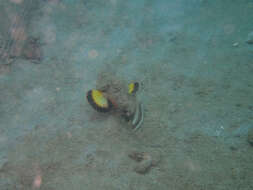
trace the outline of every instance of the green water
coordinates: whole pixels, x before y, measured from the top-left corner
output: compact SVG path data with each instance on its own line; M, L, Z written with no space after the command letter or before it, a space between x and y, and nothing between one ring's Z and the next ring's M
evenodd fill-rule
M58 190L137 190L253 190L253 148L249 143L253 128L253 45L247 42L253 29L253 0L160 0L156 1L146 0L71 0L1 0L0 6L0 190ZM111 72L128 83L137 81L140 85L137 97L144 107L144 120L140 129L134 133L118 113L97 113L86 100L86 92L95 88L98 77L101 72ZM149 158L151 160L144 173L138 170Z

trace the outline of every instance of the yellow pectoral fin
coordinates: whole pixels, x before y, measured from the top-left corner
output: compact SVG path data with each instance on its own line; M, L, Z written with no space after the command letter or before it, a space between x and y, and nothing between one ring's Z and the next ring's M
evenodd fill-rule
M111 110L112 106L112 104L110 100L109 100L105 97L104 96L102 92L98 90L91 90L87 92L87 99L91 106L96 110L100 112L107 112Z
M138 91L139 87L139 83L137 82L133 83L130 83L128 86L128 93L130 94L134 94Z

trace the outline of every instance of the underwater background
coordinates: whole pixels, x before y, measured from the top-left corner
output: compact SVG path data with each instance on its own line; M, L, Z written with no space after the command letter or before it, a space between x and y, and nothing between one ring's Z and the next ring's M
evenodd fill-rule
M32 190L36 189L47 190L94 190L222 190L253 190L253 0L247 0L116 0L1 0L0 5L0 190ZM111 72L129 82L136 82L140 84L137 95L144 108L144 118L141 128L133 133L127 122L121 120L117 115L100 113L91 107L86 98L86 93L95 87L100 72Z

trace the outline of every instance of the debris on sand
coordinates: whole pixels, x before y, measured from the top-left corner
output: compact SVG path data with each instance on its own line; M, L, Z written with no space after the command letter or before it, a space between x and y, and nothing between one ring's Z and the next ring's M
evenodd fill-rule
M33 62L37 63L37 62L41 61L42 57L41 48L40 49L41 45L40 40L39 38L29 37L31 38L28 38L23 48L22 55L23 58L30 60Z
M160 162L161 158L159 153L151 153L143 152L133 151L128 154L128 157L137 162L138 162L136 166L135 166L133 170L137 173L142 174L146 174L151 168L152 167L156 166Z
M135 166L134 170L135 172L140 174L144 174L148 172L152 166L152 160L151 156L147 154L145 157L145 159Z

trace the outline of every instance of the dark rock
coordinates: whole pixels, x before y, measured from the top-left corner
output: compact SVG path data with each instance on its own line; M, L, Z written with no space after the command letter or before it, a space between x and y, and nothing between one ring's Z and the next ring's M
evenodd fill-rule
M235 151L239 149L238 148L232 145L232 146L229 147L231 151Z
M247 140L250 145L253 146L253 128L251 128L248 133L248 137Z
M246 43L251 44L253 44L253 31L249 33L247 38Z

